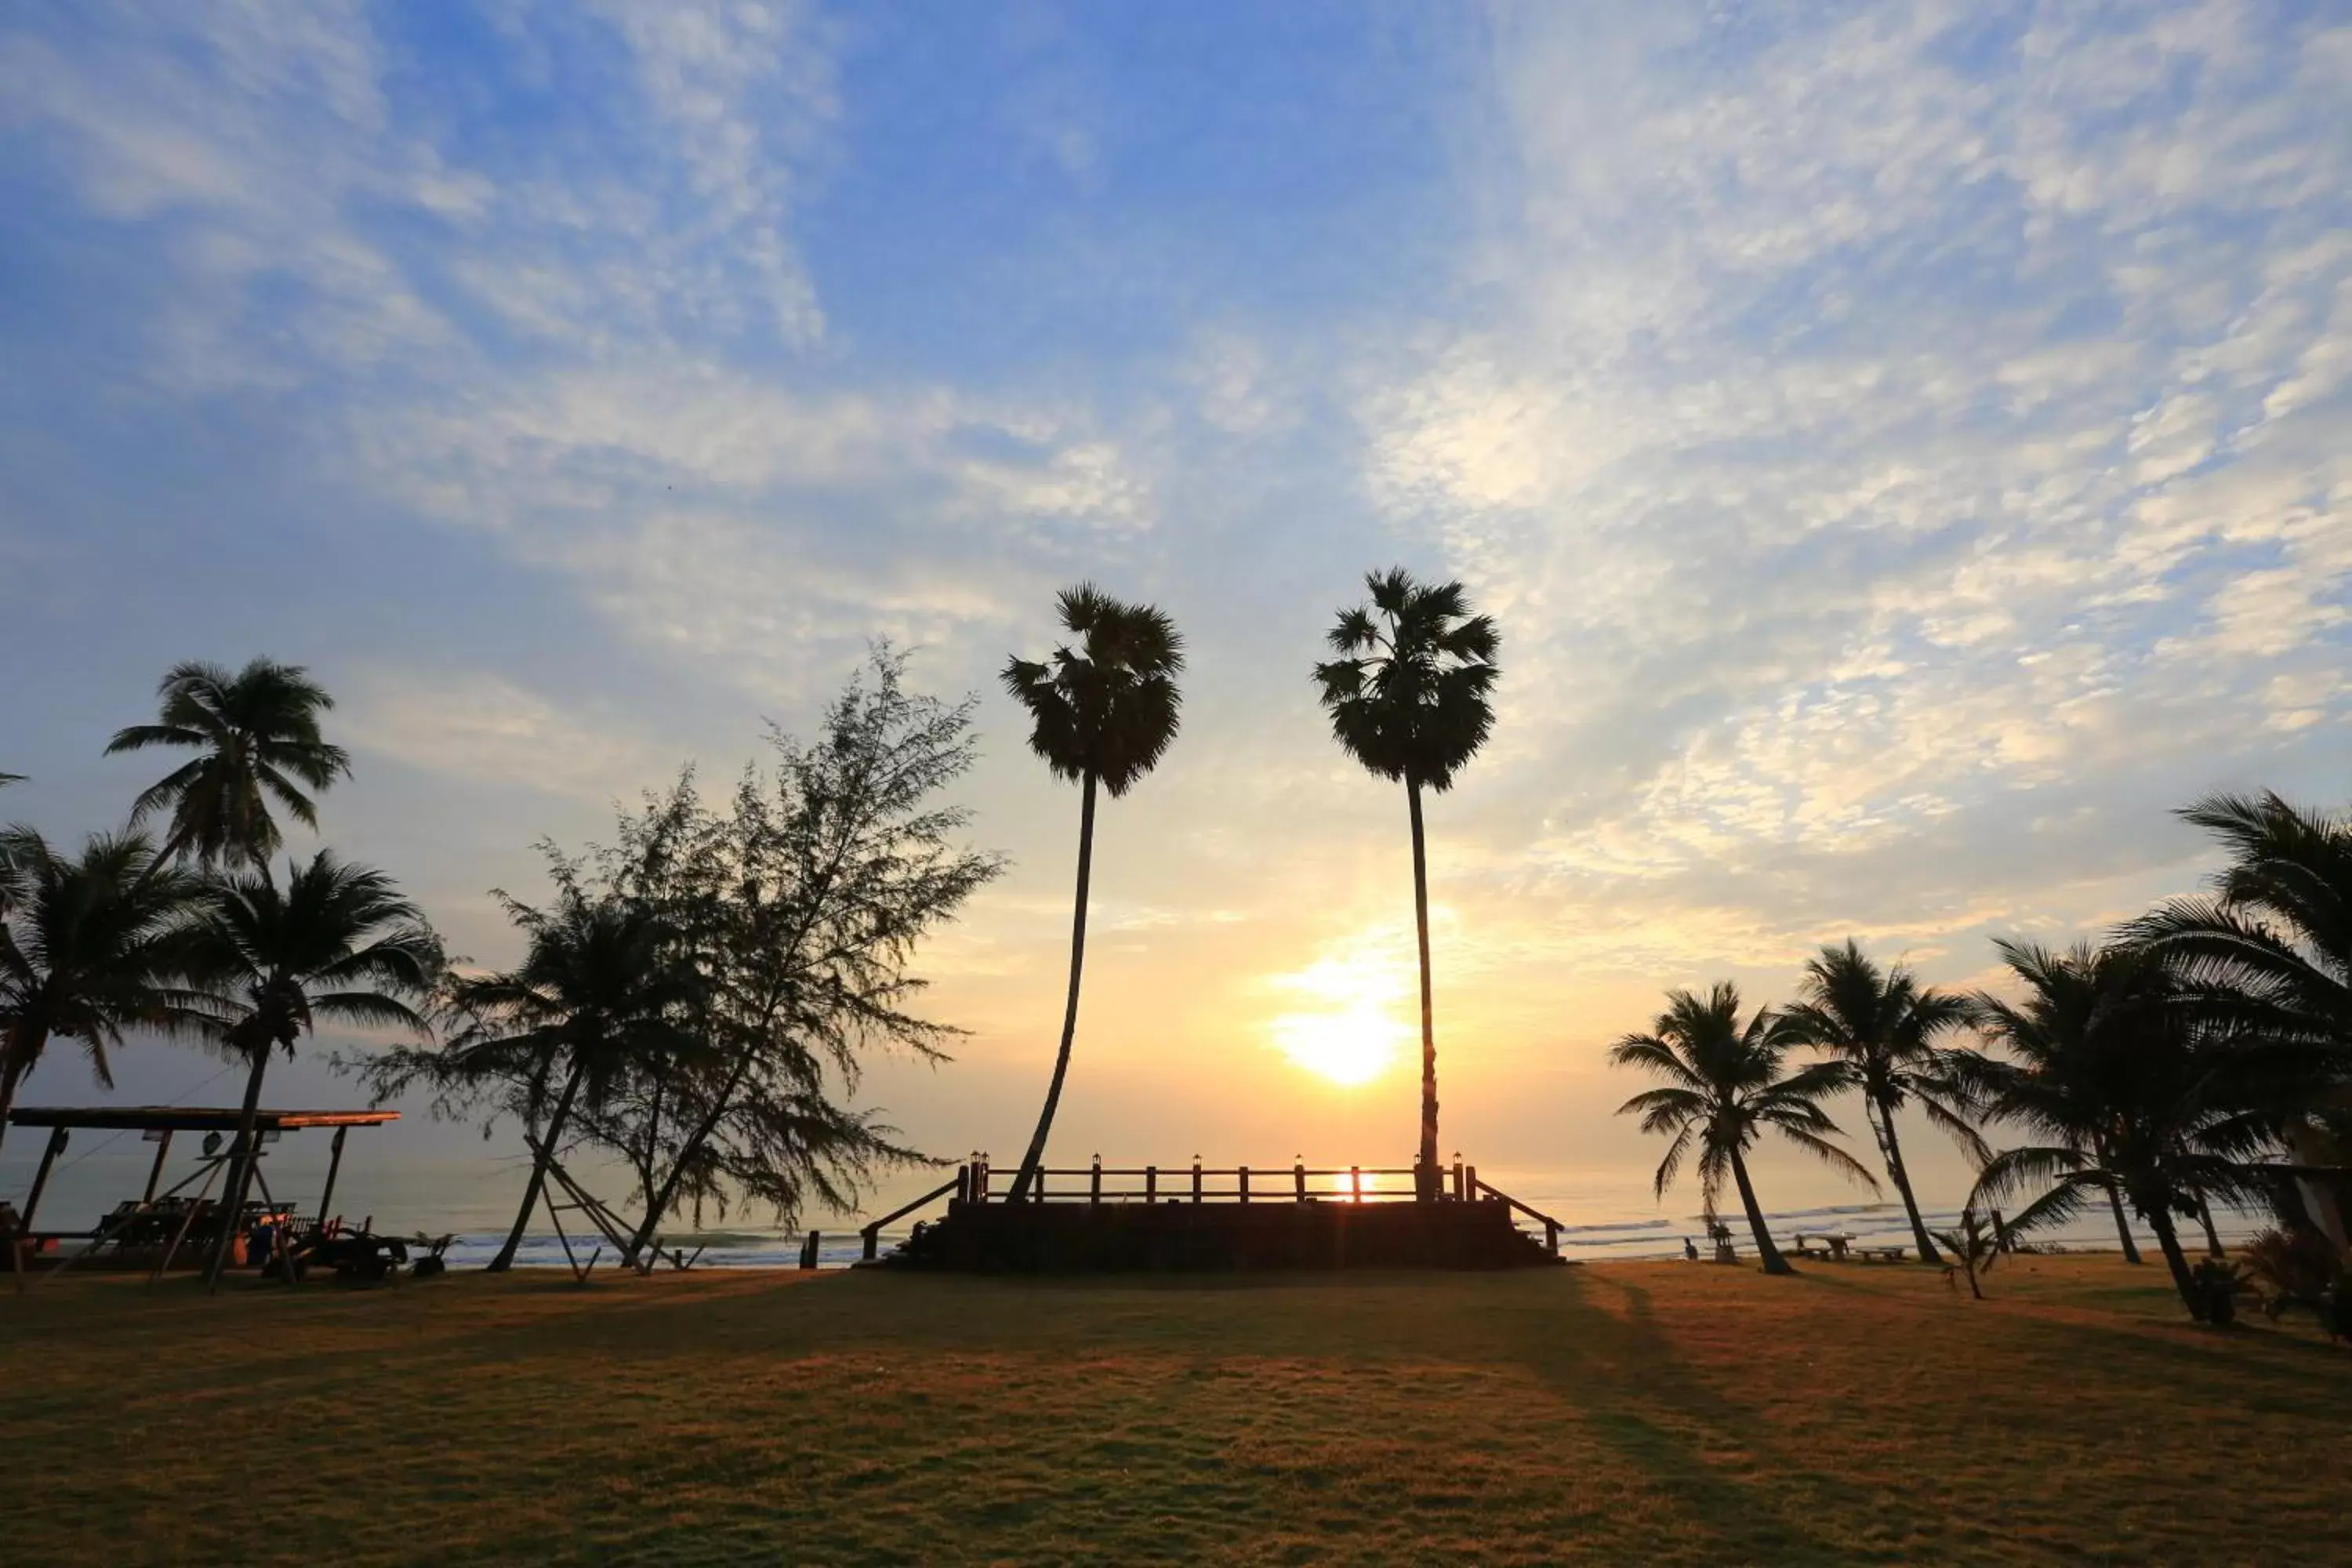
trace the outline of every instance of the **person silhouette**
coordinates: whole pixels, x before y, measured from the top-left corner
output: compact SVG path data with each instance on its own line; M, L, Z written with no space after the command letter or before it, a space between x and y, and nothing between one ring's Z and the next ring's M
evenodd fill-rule
M1683 1239L1685 1259L1691 1261L1697 1261L1700 1256L1699 1252L1692 1239L1685 1236Z

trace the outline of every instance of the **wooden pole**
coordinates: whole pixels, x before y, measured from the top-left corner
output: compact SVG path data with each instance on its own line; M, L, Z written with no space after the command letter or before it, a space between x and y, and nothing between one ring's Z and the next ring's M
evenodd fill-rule
M1250 1200L1250 1171L1246 1165L1238 1168L1238 1196L1241 1204L1247 1205Z
M1360 1203L1362 1199L1361 1179L1360 1167L1351 1164L1349 1168L1349 1184L1350 1201Z
M820 1246L820 1233L813 1228L808 1234L801 1251L800 1268L803 1271L813 1271L816 1269Z
M1197 1205L1202 1201L1202 1168L1196 1157L1192 1166L1192 1202Z
M1102 1168L1098 1155L1096 1155L1091 1165L1089 1193L1089 1205L1100 1205L1102 1191Z
M1469 1194L1464 1181L1464 1167L1457 1159L1451 1167L1451 1181L1454 1197L1458 1201L1465 1200Z
M142 1204L150 1204L153 1201L173 1141L173 1129L162 1129L162 1135L158 1142L158 1147L142 1195Z
M1294 1172L1296 1202L1303 1204L1307 1200L1306 1171L1302 1162L1295 1165Z
M331 1163L319 1203L318 1222L322 1227L331 1216L330 1211L349 1127L338 1127L331 1142Z
M1475 1165L1464 1166L1464 1186L1465 1200L1475 1201L1479 1194L1479 1184Z
M182 1223L172 1242L148 1281L151 1286L166 1272L206 1200L215 1179L220 1173L226 1159L216 1156L209 1159L205 1168L203 1184L183 1219Z
M1156 1204L1157 1178L1157 1169L1155 1164L1146 1168L1146 1204Z
M36 1214L55 1162L68 1142L68 1129L63 1126L53 1127L20 1218L20 1232L28 1237L33 1229Z

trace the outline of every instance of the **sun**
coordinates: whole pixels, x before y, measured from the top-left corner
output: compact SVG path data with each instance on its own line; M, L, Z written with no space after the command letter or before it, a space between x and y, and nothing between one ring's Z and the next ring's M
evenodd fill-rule
M1301 1004L1273 1016L1265 1026L1272 1044L1294 1064L1340 1087L1359 1087L1383 1076L1403 1058L1412 1032L1402 1016L1408 991L1387 944L1362 943L1343 953L1323 957L1303 970L1275 978L1274 984Z

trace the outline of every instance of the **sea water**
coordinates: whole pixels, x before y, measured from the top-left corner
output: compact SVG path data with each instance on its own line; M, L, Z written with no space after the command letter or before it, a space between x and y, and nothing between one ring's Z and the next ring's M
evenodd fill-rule
M521 1155L407 1157L379 1130L357 1129L351 1134L332 1206L349 1226L369 1221L379 1233L453 1237L446 1257L456 1268L488 1262L506 1237L529 1174ZM1486 1181L1562 1222L1562 1255L1588 1260L1680 1258L1686 1237L1707 1255L1711 1247L1688 1190L1654 1199L1643 1173L1520 1166L1483 1171ZM682 1213L663 1227L665 1245L701 1250L700 1264L735 1268L795 1267L808 1229L820 1232L820 1268L845 1268L863 1257L862 1225L946 1180L952 1171L897 1173L860 1215L816 1214L788 1233L763 1213ZM119 1201L142 1192L154 1152L138 1133L77 1132L50 1175L35 1223L43 1230L89 1230ZM1822 1202L1766 1211L1768 1226L1783 1247L1797 1232L1850 1234L1858 1247L1911 1247L1909 1224L1898 1202ZM614 1249L583 1214L539 1208L527 1228L517 1263L540 1267L614 1261ZM328 1133L296 1133L268 1146L261 1169L274 1196L306 1214L315 1211L327 1170ZM47 1136L43 1130L17 1128L0 1150L0 1197L23 1206ZM2102 1201L2070 1224L2036 1232L2033 1244L2075 1250L2116 1250L2113 1215ZM627 1215L638 1210L633 1177L622 1167L581 1165L572 1172L587 1189ZM1931 1230L1958 1229L1959 1193L1922 1192L1923 1217ZM173 1146L161 1189L200 1172L198 1139L183 1133ZM2216 1211L2216 1227L2225 1242L2239 1242L2270 1223L2263 1215ZM1748 1228L1735 1205L1721 1215L1742 1258L1753 1255ZM1286 1167L1265 1170L1269 1200L1280 1202L1290 1185ZM919 1212L881 1233L884 1253L925 1215ZM2202 1233L2190 1221L2183 1226L2183 1243L2201 1251ZM2135 1220L2135 1239L2153 1252L2154 1238Z

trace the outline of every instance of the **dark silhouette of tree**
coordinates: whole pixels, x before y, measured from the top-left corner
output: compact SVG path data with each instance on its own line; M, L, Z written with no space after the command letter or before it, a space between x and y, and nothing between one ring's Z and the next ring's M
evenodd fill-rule
M621 1097L658 1061L679 1063L692 1057L698 1040L684 1026L701 997L701 980L689 950L658 911L638 900L586 886L577 865L555 857L556 898L551 909L540 910L501 894L509 919L529 939L524 961L511 971L454 977L447 983L446 1010L463 1021L442 1047L403 1048L372 1058L364 1069L377 1100L389 1099L421 1082L434 1086L449 1104L485 1098L533 1131L537 1146L524 1194L509 1234L487 1269L509 1268L543 1189L549 1163L572 1129L574 1104L592 1116Z
M1498 676L1499 631L1488 616L1471 615L1462 584L1423 584L1400 568L1367 575L1370 604L1344 610L1326 638L1339 658L1315 666L1314 676L1339 744L1377 777L1404 783L1408 801L1419 964L1423 1058L1421 1121L1415 1180L1422 1198L1433 1198L1438 1192L1438 1106L1423 804L1423 789L1443 794L1487 738L1494 723L1490 692Z
M442 949L419 911L381 871L343 862L323 848L309 863L294 863L282 890L263 871L232 871L214 882L194 936L193 970L203 991L213 1037L228 1058L249 1068L226 1197L227 1215L238 1215L250 1184L257 1110L273 1049L291 1055L321 1017L363 1027L426 1031L425 1019L408 1003L430 994L442 974ZM207 1282L216 1282L226 1258L233 1224L223 1226L207 1269Z
M2148 942L2176 961L2191 979L2224 994L2230 1010L2263 1036L2308 1040L2338 1052L2352 1074L2352 819L2296 807L2271 792L2256 797L2222 794L2203 798L2179 815L2214 835L2231 855L2209 897L2174 900L2124 929L2126 938ZM2311 1168L2352 1163L2352 1098L2340 1079L2283 1118L2282 1133L2296 1163ZM2306 1177L2300 1182L2304 1208L2341 1249L2350 1240L2336 1186Z
M663 1168L623 1261L636 1261L680 1199L725 1206L730 1192L767 1204L789 1225L806 1199L848 1209L874 1169L920 1159L879 1121L835 1104L829 1085L855 1093L869 1049L899 1049L935 1062L960 1031L917 1016L910 1006L926 984L908 971L917 946L1003 868L1001 859L954 845L970 815L935 801L972 763L971 702L948 705L904 689L902 659L883 648L831 705L814 744L772 731L773 773L746 773L724 815L703 808L687 785L625 827L611 858L626 889L659 911L694 952L705 990L688 1025L708 1049L695 1063L663 1062L597 1124L616 1148L649 1150L647 1169Z
M142 1027L184 1033L202 1023L180 981L187 958L184 927L195 885L185 872L150 870L155 854L145 837L133 834L92 837L77 857L62 854L29 827L0 833L0 1137L18 1088L54 1038L80 1043L100 1084L111 1087L107 1050L120 1047L128 1030Z
M1117 799L1153 768L1165 753L1179 730L1181 697L1176 681L1183 668L1182 640L1170 617L1153 605L1124 604L1084 583L1057 595L1056 616L1077 643L1059 645L1045 663L1012 658L1003 673L1003 683L1031 718L1030 746L1054 773L1081 785L1081 814L1070 965L1064 1025L1052 1078L1036 1128L1020 1163L1009 1199L1024 1202L1036 1179L1067 1075L1075 1037L1082 977L1097 785Z
M2333 1064L2305 1041L2265 1039L2227 1013L2227 997L2194 984L2153 946L2120 943L2056 952L2028 942L1996 943L2024 991L2017 1004L1984 995L1976 1000L1979 1029L2006 1054L1955 1053L1956 1074L1987 1117L2021 1128L2037 1142L2000 1152L1983 1167L1969 1204L1979 1208L2036 1187L2042 1193L2008 1222L2012 1233L2071 1220L2099 1193L2118 1209L2127 1202L2153 1231L2185 1306L2201 1320L2207 1308L2179 1241L2175 1218L2194 1216L2200 1194L2252 1201L2275 1177L2281 1111L2306 1099Z
M205 865L242 865L265 872L284 840L270 804L274 801L298 821L315 829L318 816L310 791L323 791L351 771L348 755L321 738L318 717L334 705L331 697L300 668L257 658L233 674L222 666L194 661L175 666L158 686L159 721L121 729L106 747L108 755L158 747L192 750L199 753L141 794L132 804L133 826L158 811L169 812L170 824L157 865L186 855Z
M1945 1130L1979 1165L1991 1154L1971 1124L1950 1080L1950 1066L1940 1038L1967 1026L1970 1011L1966 998L1920 986L1911 970L1899 963L1883 971L1850 940L1842 947L1826 947L1807 964L1799 1002L1783 1010L1784 1025L1798 1042L1826 1051L1845 1069L1848 1085L1858 1090L1889 1177L1901 1198L1922 1261L1942 1261L1921 1215L1901 1156L1895 1117L1904 1105L1916 1100L1931 1122Z
M1641 1068L1668 1085L1635 1095L1620 1107L1619 1114L1641 1114L1643 1131L1674 1136L1655 1175L1655 1191L1662 1195L1696 1147L1706 1212L1716 1213L1725 1173L1732 1176L1766 1273L1793 1273L1769 1234L1743 1156L1768 1130L1775 1131L1838 1172L1875 1190L1876 1183L1867 1169L1827 1139L1841 1133L1819 1101L1847 1086L1847 1076L1841 1061L1820 1061L1790 1074L1785 1058L1799 1041L1770 1008L1759 1008L1742 1026L1738 989L1726 981L1704 997L1675 989L1648 1034L1628 1034L1611 1048L1612 1064Z

